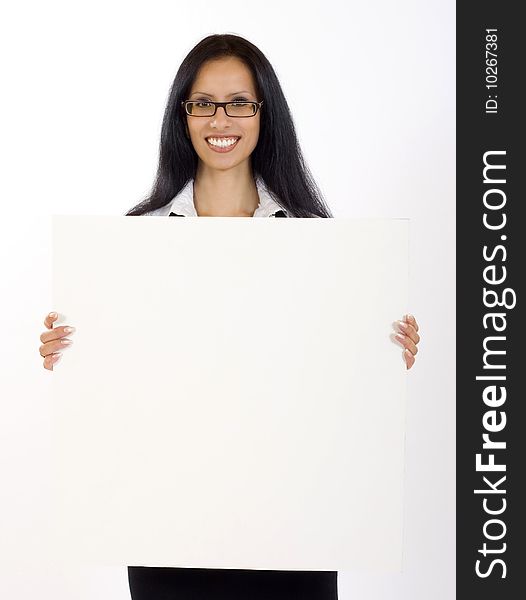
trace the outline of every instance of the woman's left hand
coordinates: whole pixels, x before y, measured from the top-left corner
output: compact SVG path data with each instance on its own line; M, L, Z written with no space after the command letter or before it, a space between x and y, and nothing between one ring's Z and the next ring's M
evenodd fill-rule
M415 318L411 315L405 315L403 321L397 321L397 324L399 331L395 336L405 349L403 353L404 359L408 370L414 365L415 357L418 351L417 345L420 341L420 337L418 333L419 328Z

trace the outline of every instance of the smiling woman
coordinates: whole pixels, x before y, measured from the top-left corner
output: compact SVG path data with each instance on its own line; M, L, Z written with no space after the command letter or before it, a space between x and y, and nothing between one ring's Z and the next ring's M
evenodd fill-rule
M188 95L191 101L198 101L197 106L185 103L187 114L187 127L192 145L199 158L194 187L194 199L198 215L230 214L242 216L252 216L260 202L252 172L250 158L258 142L260 130L260 117L258 95L250 69L238 57L227 57L220 59L210 60L201 67ZM189 115L188 106L193 106ZM236 189L239 195L236 200Z
M126 214L131 215L168 215L172 211L167 209L180 193L191 195L197 216L261 216L255 211L267 199L271 199L277 211L288 217L328 217L332 216L302 157L290 111L274 69L260 50L242 37L226 34L207 36L193 48L182 62L171 88L162 126L159 162L156 180L149 196Z
M184 216L293 217L332 217L303 159L288 106L273 68L260 50L248 41L238 36L225 34L208 36L196 45L182 62L172 85L163 120L158 171L151 192L146 199L129 211L128 215ZM128 569L131 594L134 600L196 599L265 600L273 599L332 600L337 599L337 573L332 571L282 571L176 568L133 566ZM40 353L46 369L52 370L71 341L65 338L75 330L71 327L52 327L58 316L54 311L44 321L47 331L41 335ZM419 339L418 326L414 318L408 315L399 324L398 340L403 347L407 369L413 365Z

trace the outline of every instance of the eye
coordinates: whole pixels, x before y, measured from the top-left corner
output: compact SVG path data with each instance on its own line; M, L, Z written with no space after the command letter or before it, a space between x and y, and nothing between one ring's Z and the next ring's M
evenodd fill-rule
M209 101L203 100L199 100L196 102L196 106L199 108L204 108L212 106L212 105Z
M246 98L242 97L238 97L233 99L233 102L235 102L239 104L247 102L251 102Z

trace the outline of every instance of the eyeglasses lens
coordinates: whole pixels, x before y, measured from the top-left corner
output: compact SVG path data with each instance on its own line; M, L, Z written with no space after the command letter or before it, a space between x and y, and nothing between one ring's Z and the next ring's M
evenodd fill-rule
M227 105L227 115L235 117L242 117L253 116L255 113L256 105L252 103L232 103Z

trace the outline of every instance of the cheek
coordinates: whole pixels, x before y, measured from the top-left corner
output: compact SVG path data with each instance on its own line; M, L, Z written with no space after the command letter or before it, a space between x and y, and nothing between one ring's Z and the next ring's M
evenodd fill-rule
M200 132L201 127L195 121L187 121L187 128L191 144L196 151L203 142Z
M190 121L188 118L186 121L186 129L190 136L192 140L195 139L196 135L197 135L195 119L194 121Z
M259 118L258 121L252 126L248 129L247 128L247 132L249 136L252 148L253 150L257 144L259 138L260 128Z

